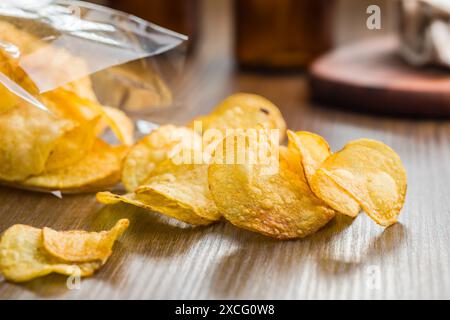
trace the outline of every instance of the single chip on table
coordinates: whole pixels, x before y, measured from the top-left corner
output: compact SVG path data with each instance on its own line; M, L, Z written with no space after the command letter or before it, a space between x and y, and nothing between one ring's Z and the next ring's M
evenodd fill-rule
M381 142L367 139L361 139L349 143L340 151L329 157L321 166L313 178L313 188L320 197L331 206L340 211L336 206L335 192L328 192L329 188L322 185L336 185L357 201L368 215L379 224L386 227L396 222L405 200L407 185L407 179L405 170L399 156L389 147Z
M236 226L279 239L288 239L305 237L315 232L325 225L335 216L335 212L311 192L305 180L295 172L291 170L289 165L282 156L279 165L275 168L271 168L270 165L250 164L210 164L208 171L209 186L214 200L219 210L226 219ZM251 153L250 150L234 150L240 152ZM224 148L225 142L217 147ZM249 154L248 159L253 158Z
M210 114L198 117L189 123L189 127L195 128L195 123L201 123L203 133L211 129L215 129L225 133L227 129L235 129L239 128L243 129L263 127L266 129L279 129L279 140L283 141L285 136L286 128L286 124L279 109L271 102L267 99L259 95L243 93L239 93L230 96L221 102Z
M119 195L108 192L99 192L96 196L98 202L108 205L114 205L120 203L124 203L155 212L160 212L161 208L167 216L172 217L189 224L197 226L203 226L211 224L213 221L201 217L196 214L189 208L183 208L176 203L168 200L161 196L161 197L154 196L151 202L151 204L146 202L145 195L141 197L135 193L131 193L123 195Z
M211 223L220 219L221 215L212 199L208 184L207 174L208 164L175 163L174 159L166 159L157 166L153 171L145 183L137 188L134 193L121 196L103 192L96 195L100 202L107 204L113 204L120 201L140 207L161 213L189 224L198 225L206 225Z
M59 233L55 231L50 232L50 244L53 244L53 240L57 239L62 242L55 247L44 243L43 230L25 225L15 225L11 227L4 232L0 241L0 272L6 279L16 282L23 282L52 273L57 273L70 276L90 276L105 263L108 257L104 249L106 241L108 248L127 227L129 223L126 219L120 220L114 228L110 238L95 237L93 233L88 233L85 238L79 238L80 231L68 231ZM70 257L77 256L81 257L79 261L75 262L71 262L60 258L47 251L46 246L48 246L60 255ZM83 250L79 256L76 250ZM74 239L77 243L71 243Z
M107 231L96 232L76 231L58 231L45 227L42 231L44 248L53 256L65 261L74 262L82 262L98 260L102 261L106 261L112 253L112 248L115 241L129 226L129 222L126 218L118 221L114 227Z
M40 190L59 190L66 192L87 191L110 187L117 183L120 179L121 163L127 148L123 146L113 147L100 140L96 140L93 147L89 153L78 162L71 166L51 171L45 172L39 175L33 176L20 183L21 186L28 188Z
M131 148L124 161L122 172L122 181L127 191L131 192L146 181L157 165L167 159L175 153L184 148L193 146L196 144L201 144L201 137L196 134L193 130L184 127L180 127L172 125L165 125L158 128L142 139Z
M220 219L221 215L214 202L208 186L208 179L207 175L208 169L208 164L175 164L172 159L168 159L158 166L152 176L146 183L135 190L136 197L146 203L158 208L159 212L181 220L183 220L177 213L178 207L184 214L190 210L189 221L184 218L184 222L190 223L192 215L196 221L198 217L208 220L212 222ZM164 203L171 203L170 208L160 205L161 201Z

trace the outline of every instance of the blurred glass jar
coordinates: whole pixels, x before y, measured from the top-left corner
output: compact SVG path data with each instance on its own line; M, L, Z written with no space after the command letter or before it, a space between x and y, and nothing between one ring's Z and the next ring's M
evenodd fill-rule
M235 52L238 64L244 67L257 67L279 69L304 68L314 60L317 56L331 48L332 44L332 17L334 9L334 0L234 0L235 20Z
M199 29L199 0L109 0L108 2L111 7L129 13L166 28L180 33L189 36L188 47L190 50L194 47L197 37Z

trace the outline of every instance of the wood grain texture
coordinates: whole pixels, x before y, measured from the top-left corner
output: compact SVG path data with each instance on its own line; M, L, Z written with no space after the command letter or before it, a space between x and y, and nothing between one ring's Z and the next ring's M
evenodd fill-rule
M401 214L399 223L387 229L382 229L363 214L353 221L344 217L337 218L315 235L302 240L280 242L221 223L202 228L191 228L166 220L159 215L123 205L106 207L96 203L93 194L66 196L61 200L53 196L0 187L0 231L4 230L13 224L24 223L38 227L49 226L56 229L76 229L99 230L109 228L117 219L126 217L132 221L130 228L117 244L109 261L95 276L82 280L80 290L67 290L65 277L54 275L38 279L25 284L16 284L0 281L0 299L119 299L214 299L218 298L277 299L423 299L450 298L450 192L450 122L393 119L348 113L308 103L307 79L302 75L266 75L238 72L234 70L230 54L229 21L224 13L230 9L225 1L206 1L205 6L215 6L216 15L208 16L204 30L204 42L198 53L188 64L181 97L185 104L179 111L161 115L157 120L181 123L195 115L206 112L219 100L236 91L248 91L264 95L280 106L291 129L315 131L326 138L334 150L341 148L347 141L362 137L378 139L392 146L400 155L407 169L409 186L406 204Z

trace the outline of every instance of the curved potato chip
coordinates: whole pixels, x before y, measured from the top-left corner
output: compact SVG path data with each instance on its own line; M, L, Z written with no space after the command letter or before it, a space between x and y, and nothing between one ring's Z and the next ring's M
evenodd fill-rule
M20 100L19 105L8 111L0 114L0 179L6 181L10 182L23 180L32 175L40 174L44 171L46 162L58 140L68 131L75 127L75 123L68 119L57 118L53 114L39 109Z
M327 193L328 204L334 209L341 213L355 218L361 210L359 205L346 191L324 177L323 173L314 175L323 162L332 154L328 143L320 136L316 134L304 131L294 133L288 129L288 135L289 143L288 147L292 158L295 154L293 161L300 161L300 165L296 167L295 171L303 175L314 194L321 199Z
M132 192L140 185L144 183L148 178L157 165L165 160L180 148L184 148L186 144L195 144L201 141L201 137L196 134L193 130L183 127L179 127L171 125L165 125L158 128L142 139L134 146L131 149L124 160L122 172L122 181L127 191Z
M318 169L311 179L309 184L314 194L321 199L322 199L331 207L340 213L352 217L356 217L362 209L359 204L346 190L341 187L329 176L328 172L321 169Z
M45 249L42 242L42 230L24 225L14 225L5 231L0 241L0 272L7 280L18 282L22 282L53 273L58 273L70 276L89 276L102 266L103 261L95 261L77 264L64 262L50 255Z
M67 132L58 140L46 162L45 167L46 171L51 171L66 167L73 165L82 159L91 150L96 138L95 129L101 117L98 116L79 125L73 129Z
M42 229L43 242L44 248L53 256L68 262L85 262L98 260L104 262L107 260L112 253L112 248L115 241L129 226L129 220L125 219L120 219L113 228L108 231L97 232L75 231L56 231L46 227Z
M118 124L120 130L121 130L124 140L124 144L131 146L134 142L134 124L132 120L121 110L112 107L104 106L103 108L105 112L114 122ZM108 125L108 124L103 117L96 130L98 134L102 133Z
M124 144L130 143L127 140L127 129L123 130L122 129L121 123L117 123L123 119L116 116L111 117L102 105L94 101L79 96L74 92L61 87L57 89L46 93L42 95L49 105L55 105L72 118L73 117L79 120L85 119L90 119L96 116L101 115L104 120L108 125L120 141Z
M231 164L210 164L208 172L209 186L214 200L219 210L227 220L236 226L279 239L288 239L305 237L315 232L326 224L335 216L335 212L313 194L304 180L296 173L290 170L288 164L282 157L278 169L269 168L265 165Z
M322 179L328 178L332 180L356 200L370 217L379 224L386 227L395 223L405 200L407 185L406 173L402 163L398 155L389 147L381 142L367 139L361 139L349 143L340 151L332 155L322 164L319 178ZM332 194L322 193L321 195L322 199L331 205L333 203Z
M289 141L288 148L294 152L298 151L300 156L301 166L307 181L309 185L311 178L315 172L326 159L332 154L329 146L325 139L318 135L310 132L303 131L295 132L289 130L287 132Z
M100 187L109 187L120 181L120 175L121 163L125 151L124 147L112 147L100 140L96 140L92 149L85 157L75 164L71 166L43 173L39 175L31 177L20 183L24 187L47 190L52 190L71 191L96 189L101 181L108 181L109 185L104 185Z
M189 127L194 128L195 122L201 122L203 132L212 129L216 129L225 133L226 129L233 129L240 128L244 129L251 128L256 128L260 125L267 129L279 129L279 140L283 141L285 136L286 128L286 124L279 109L271 102L267 99L258 95L243 93L239 93L230 96L221 102L210 114L198 117L189 123Z
M155 212L160 212L160 210L165 210L165 215L172 217L189 224L202 226L211 224L213 221L201 217L195 214L193 214L191 209L182 207L177 204L162 197L159 200L156 194L152 199L151 204L146 203L145 195L141 195L140 198L134 193L122 195L118 195L107 192L99 192L96 196L97 200L101 203L109 205L113 205L121 202Z
M151 178L143 185L135 189L136 197L151 205L153 208L158 207L158 212L169 215L180 220L177 211L174 207L180 208L184 215L190 209L191 215L200 217L211 221L215 221L220 219L221 215L214 202L210 191L208 187L208 164L175 164L172 159L168 159L160 164L152 174ZM173 203L170 209L160 205L162 199L166 203Z

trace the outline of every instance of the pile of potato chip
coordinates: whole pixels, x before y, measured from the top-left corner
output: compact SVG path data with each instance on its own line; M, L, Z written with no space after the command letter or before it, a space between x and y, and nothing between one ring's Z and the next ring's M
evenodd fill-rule
M0 82L0 183L30 189L48 191L76 192L103 189L117 184L120 180L121 162L128 148L133 142L134 127L132 121L120 110L100 105L97 101L90 78L83 78L46 93L41 94L36 86L22 68L17 57L4 48L0 48L0 72L42 103L47 110L40 108L9 91L7 87ZM32 35L4 21L0 21L1 40L20 49L22 54L46 45ZM114 146L105 142L99 138L108 126L112 129L122 145ZM82 62L64 65L64 68L83 68ZM59 54L54 57L62 57L61 48L56 49Z
M57 273L65 275L82 277L91 275L98 269L105 264L112 252L113 244L129 226L129 220L122 219L109 231L96 232L74 231L58 231L48 228L39 229L24 225L14 225L5 231L0 241L0 271L6 279L16 282L23 282L52 273Z
M165 125L160 127L134 145L124 159L122 171L122 181L128 192L124 196L101 191L96 198L105 205L123 202L157 212L193 225L208 225L223 218L236 226L279 239L288 239L304 237L315 232L325 225L338 213L354 217L363 209L374 221L385 227L395 223L405 200L406 190L406 174L399 156L389 147L378 141L363 139L350 142L341 150L333 154L324 138L312 133L287 131L289 142L287 147L279 145L286 133L286 125L278 108L265 98L250 94L235 94L222 101L210 114L198 118L186 126ZM247 129L254 129L261 134L257 139L259 145L265 144L272 160L265 163L247 161L257 156L252 143L252 131ZM230 163L217 160L217 154L226 159L229 142L244 141L234 144L234 151L242 152L246 161ZM180 161L180 151L192 156L190 162ZM278 132L278 140L270 135L271 129ZM196 125L200 124L203 131L196 130ZM202 161L206 152L208 161Z
M13 93L0 83L0 183L40 191L79 192L105 190L121 181L127 192L122 195L105 192L96 193L98 201L105 204L125 203L163 214L192 225L208 225L224 219L236 226L279 239L291 239L305 237L319 230L338 214L356 217L362 209L379 225L386 227L396 222L406 196L406 172L398 155L382 142L365 139L350 142L334 154L325 139L314 133L289 131L280 111L272 102L258 95L241 93L226 98L210 114L199 117L184 126L162 125L134 145L134 124L122 111L101 105L98 101L89 78L83 78L46 93L41 93L22 68L15 56L0 47L0 72L42 103L44 110ZM38 229L23 225L15 225L5 231L0 241L0 271L6 279L18 282L25 281L54 272L69 275L88 276L103 265L111 254L114 242L129 225L125 218L109 231L94 233L79 231L58 232L48 228ZM0 35L25 52L43 44L31 35L4 22L0 22ZM102 140L101 136L109 126L121 143L113 145ZM81 69L84 63L78 62L73 65ZM288 146L282 145L287 133Z

